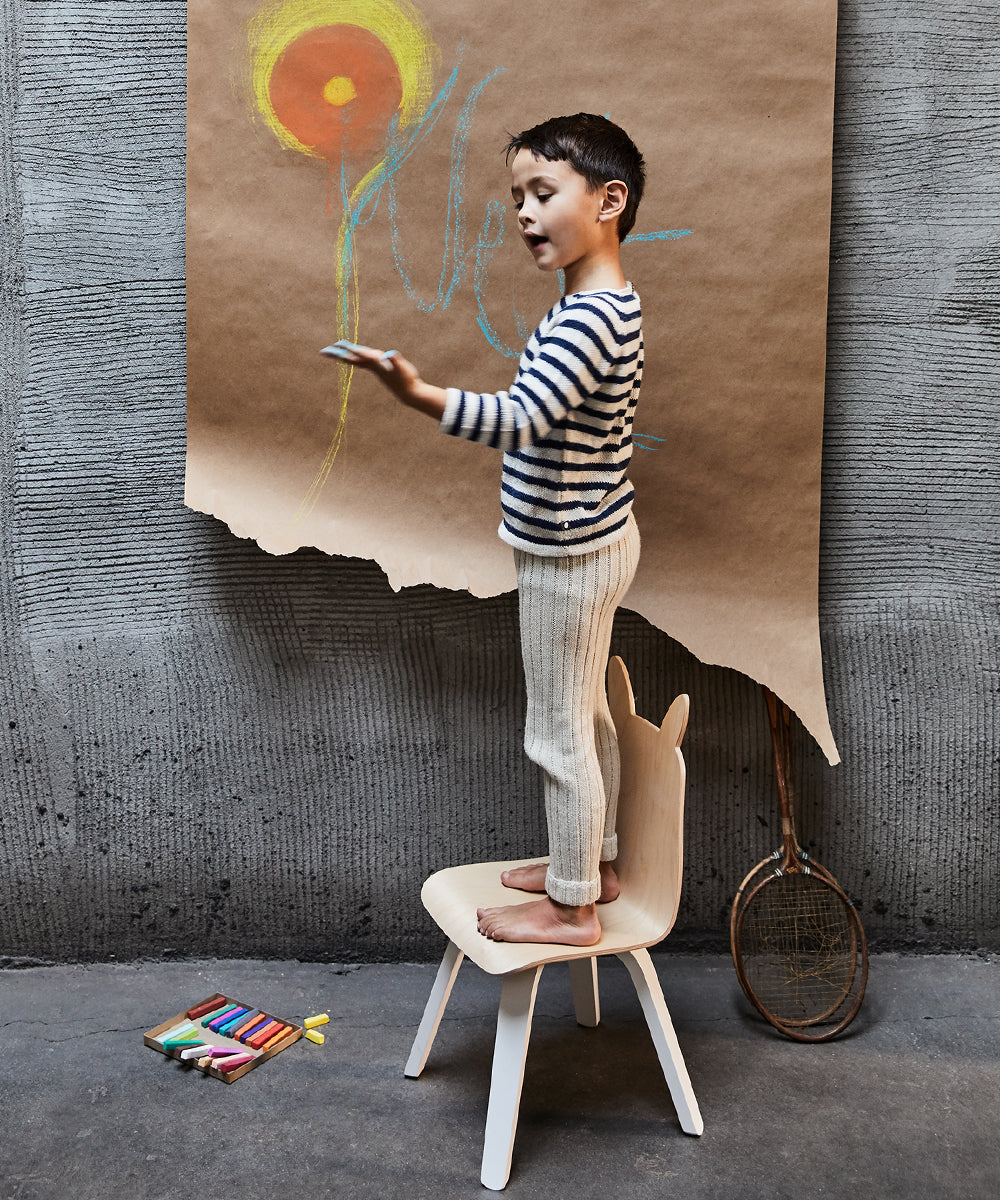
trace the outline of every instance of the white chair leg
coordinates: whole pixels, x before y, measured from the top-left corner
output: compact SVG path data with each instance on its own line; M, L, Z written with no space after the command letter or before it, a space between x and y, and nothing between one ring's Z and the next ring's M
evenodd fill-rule
M487 1188L497 1191L504 1189L509 1177L534 1003L542 967L538 966L505 976L501 991L482 1164L481 1182Z
M689 1134L699 1135L703 1132L704 1124L655 970L648 951L641 949L618 954L628 970L635 986L682 1129Z
M588 958L569 960L568 965L577 1023L582 1026L594 1028L598 1026L600 1021L600 1004L598 986L596 955Z
M451 992L456 975L465 955L453 942L449 941L434 981L404 1072L406 1077L417 1078L423 1070Z

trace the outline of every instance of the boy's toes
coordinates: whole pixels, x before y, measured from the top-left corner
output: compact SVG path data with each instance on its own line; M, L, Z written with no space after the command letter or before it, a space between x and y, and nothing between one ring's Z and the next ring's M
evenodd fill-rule
M489 924L489 919L492 909L477 908L477 928L480 934L487 935L487 931Z

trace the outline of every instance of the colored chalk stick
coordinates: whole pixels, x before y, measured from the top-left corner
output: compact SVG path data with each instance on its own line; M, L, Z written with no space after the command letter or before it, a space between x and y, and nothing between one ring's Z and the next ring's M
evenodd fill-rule
M186 1015L189 1020L196 1020L204 1016L213 1010L218 1010L219 1005L225 998L220 994L216 994L214 997L193 1008L187 1010Z
M244 1039L244 1044L249 1047L257 1049L283 1024L275 1019L271 1019L266 1025L260 1028L248 1038Z
M255 1056L251 1054L240 1054L221 1060L212 1063L220 1072L227 1073L247 1064L253 1061Z
M309 1040L320 1045L324 1044L325 1038L323 1034L313 1029L306 1029L304 1036Z
M204 1017L198 1019L203 1027L207 1026L207 1023L216 1017L221 1015L228 1009L232 1007L232 1001L226 1001L221 1007L217 1006Z
M250 1038L264 1029L267 1025L271 1023L272 1019L264 1014L261 1014L261 1019L257 1022L253 1028L246 1032L241 1034L237 1040L246 1044Z
M234 1006L230 1001L224 1005L200 1020L202 1027L208 1027L212 1021L223 1015L227 1012L238 1006Z
M245 1045L253 1037L254 1037L266 1027L275 1019L266 1013L262 1013L261 1018L253 1028L240 1036L239 1040Z
M330 1019L328 1014L324 1013L312 1017L306 1018L303 1024L305 1029L312 1029L318 1026L329 1022Z
M249 1008L244 1006L236 1014L228 1014L209 1027L214 1028L219 1032L225 1033L228 1030L235 1027L237 1023L249 1013Z
M182 1021L159 1035L157 1040L161 1042L166 1039L175 1036L182 1031L188 1028L194 1028L189 1021Z
M167 1040L175 1038L190 1030L192 1032L196 1032L196 1027L189 1022L181 1022L160 1035L157 1039L161 1044Z
M202 1048L205 1052L201 1057L197 1058L197 1065L202 1068L211 1065L218 1065L218 1063L227 1061L232 1057L245 1054L247 1052L234 1048L211 1046L206 1046Z
M231 1017L235 1016L240 1006L230 1006L218 1014L210 1015L208 1019L203 1019L201 1023L203 1027L214 1029L220 1024L224 1023Z
M193 1033L189 1036L164 1040L162 1044L165 1050L169 1050L188 1047L201 1041L197 1034Z
M181 1061L188 1061L194 1058L199 1058L204 1056L209 1047L204 1043L195 1043L182 1050L180 1055Z
M253 1026L257 1024L262 1015L261 1010L253 1010L241 1019L234 1029L229 1032L228 1036L238 1039L241 1033L249 1031Z
M269 1037L260 1048L263 1053L267 1051L291 1032L291 1026L283 1024L280 1028Z
M207 1027L217 1032L221 1026L238 1017L249 1010L244 1007L237 1006L220 1016L213 1019Z
M273 1021L254 1036L246 1040L245 1044L254 1049L259 1049L280 1026L280 1022Z
M258 1009L248 1008L245 1012L232 1027L233 1032L228 1036L233 1036L250 1021L255 1021L261 1018L264 1014Z

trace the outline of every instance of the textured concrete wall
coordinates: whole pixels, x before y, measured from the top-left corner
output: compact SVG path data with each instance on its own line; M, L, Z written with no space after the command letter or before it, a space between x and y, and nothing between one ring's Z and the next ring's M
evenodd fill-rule
M3 176L0 677L0 954L14 959L87 960L170 954L396 959L434 956L439 945L415 899L423 875L455 860L535 852L543 842L537 778L520 754L523 713L513 597L481 601L424 587L395 596L373 565L304 552L276 561L181 505L184 446L184 4L163 0L0 0L6 38L0 70ZM1000 138L995 108L1000 20L994 0L848 0L842 5L834 203L821 613L833 723L845 764L832 769L799 738L800 834L857 899L873 942L884 947L999 948L1000 838L997 822L997 213ZM632 613L620 615L614 648L633 666L641 713L658 720L676 690L692 693L687 882L677 936L685 945L724 945L727 906L743 872L778 840L764 709L756 686L729 671L706 667Z

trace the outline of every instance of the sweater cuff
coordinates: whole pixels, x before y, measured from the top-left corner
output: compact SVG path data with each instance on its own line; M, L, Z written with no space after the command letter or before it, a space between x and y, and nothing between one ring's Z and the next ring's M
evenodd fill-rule
M464 407L461 390L456 388L446 388L445 408L440 420L439 428L442 433L453 436L461 436L461 421Z

